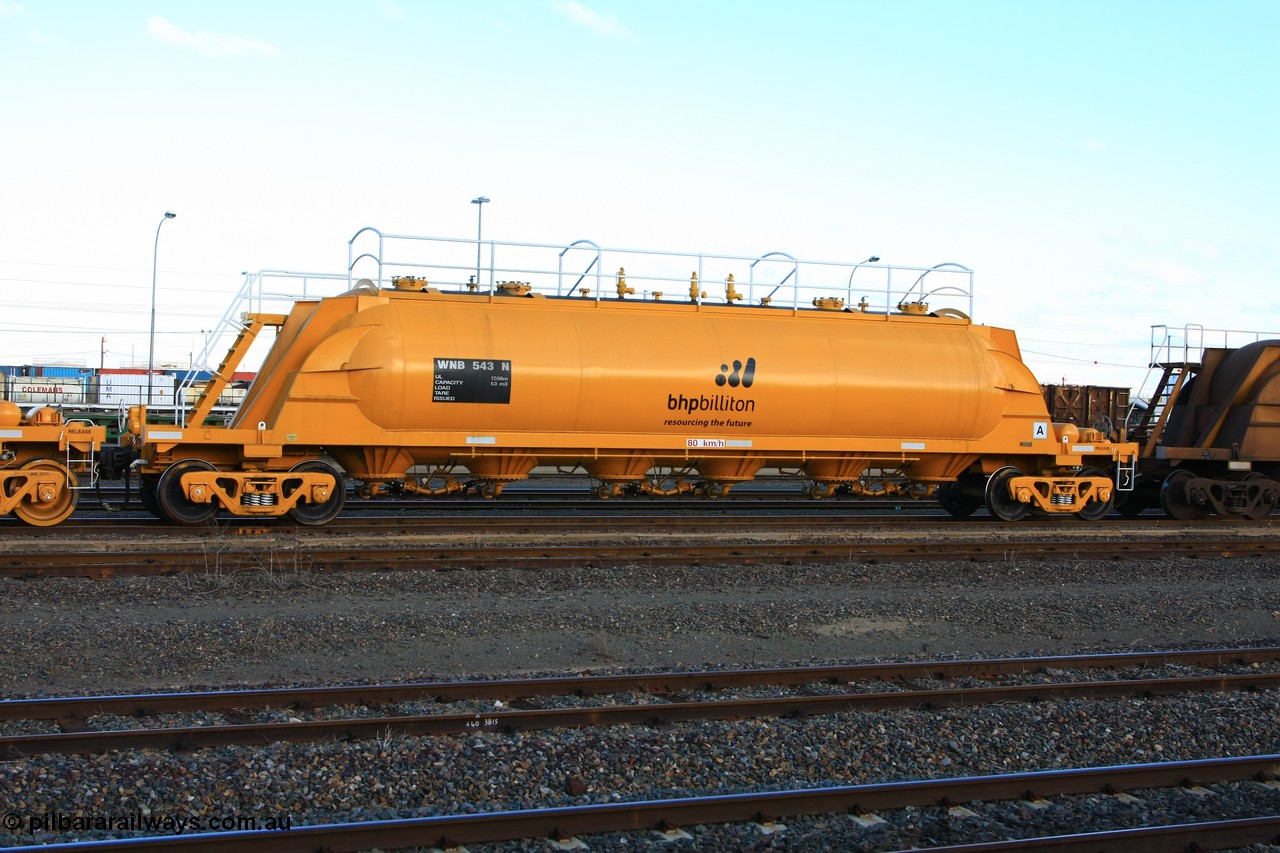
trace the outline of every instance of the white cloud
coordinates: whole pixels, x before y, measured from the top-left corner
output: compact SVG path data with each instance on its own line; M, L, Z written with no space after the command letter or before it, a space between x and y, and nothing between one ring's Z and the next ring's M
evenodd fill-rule
M15 0L0 0L0 21L17 20L20 16L24 16L28 13L25 6ZM26 35L28 41L38 46L44 46L50 44L51 40L41 31L33 28L28 28Z
M177 27L161 16L152 16L148 22L148 31L153 38L164 43L180 46L191 47L208 56L221 56L251 54L270 56L278 55L279 51L274 45L247 37L202 31L190 33Z
M552 3L552 9L564 15L574 22L585 27L601 36L612 38L625 38L630 36L629 31L614 17L602 15L576 0L558 0Z
M1204 270L1196 265L1186 264L1173 260L1155 260L1134 262L1130 268L1134 276L1153 280L1169 287L1188 288L1202 287L1205 282Z
M1178 242L1179 246L1198 260L1211 263L1221 260L1223 256L1223 251L1218 245L1207 241L1190 237L1183 237Z

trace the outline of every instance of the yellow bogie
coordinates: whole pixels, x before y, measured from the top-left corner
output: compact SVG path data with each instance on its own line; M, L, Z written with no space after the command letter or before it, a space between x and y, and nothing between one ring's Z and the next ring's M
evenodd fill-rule
M221 471L203 460L186 459L169 466L159 479L157 494L162 515L174 523L196 525L210 521L221 508L240 517L276 517L286 515L303 524L323 524L337 515L345 501L345 485L341 474L326 463L315 461L303 462L288 472L253 472Z
M1026 510L1047 514L1075 514L1088 520L1095 520L1106 515L1111 510L1114 486L1110 478L1095 469L1086 469L1073 476L1038 476L1024 475L1012 468L1004 468L992 475L987 490L988 506L993 513L1004 520L1015 520L1024 516Z
M17 470L0 472L0 514L12 513L23 522L35 526L54 526L67 518L74 512L78 499L78 478L62 463L52 458L38 458L27 461Z

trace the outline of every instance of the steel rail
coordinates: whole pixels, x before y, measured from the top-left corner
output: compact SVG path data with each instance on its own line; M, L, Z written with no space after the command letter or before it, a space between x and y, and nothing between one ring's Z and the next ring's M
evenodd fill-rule
M995 519L986 516L963 520L954 519L935 506L905 504L897 509L892 505L851 506L847 503L754 502L732 505L702 501L673 504L645 502L626 504L566 502L552 506L542 503L514 506L476 501L452 503L446 506L417 506L430 512L412 513L413 507L356 506L320 528L299 525L288 519L254 519L219 515L208 527L262 525L264 521L291 532L320 533L352 527L405 525L449 527L450 523L544 523L551 526L562 525L567 519L590 526L633 525L655 520L706 521L713 525L728 525L750 521L809 524L828 518L851 524L892 523L899 520L909 523L976 524L1002 524ZM51 529L65 532L79 522L89 530L114 523L134 521L149 528L161 527L177 531L191 531L150 516L137 519L114 517L71 519ZM1084 524L1131 524L1135 521L1117 516L1100 522L1080 521ZM1203 519L1181 522L1152 517L1151 523L1187 524L1213 523ZM1267 522L1236 523L1248 527Z
M744 542L710 545L671 544L619 545L550 544L534 546L460 547L449 545L334 546L299 542L276 548L246 549L242 554L227 549L212 553L200 545L169 543L160 548L110 552L80 550L37 553L5 552L0 567L0 577L100 577L209 571L213 559L221 572L258 568L262 553L293 554L310 571L356 571L490 569L513 568L522 569L733 564L783 563L822 563L879 560L1005 560L1011 557L1163 559L1175 554L1191 557L1259 557L1280 554L1280 538L1237 539L1151 537L1145 541L1072 539L1060 534L1050 538L1032 538L1004 541L961 541L936 538L889 542L853 540L834 542Z
M550 515L545 505L537 505L538 515L513 513L514 507L471 501L445 507L430 506L431 514L384 514L389 508L380 507L341 516L321 527L302 526L285 519L259 519L222 516L201 527L181 527L153 517L73 518L59 525L45 528L28 527L13 519L0 519L0 528L22 537L75 538L79 536L100 536L104 529L114 533L125 531L149 536L162 535L214 537L236 532L275 533L320 538L328 534L390 529L407 532L465 532L513 529L563 529L568 522L574 530L646 528L673 530L700 530L738 526L754 530L835 526L836 533L858 528L873 532L884 526L932 526L949 533L989 530L992 525L1017 533L1039 532L1080 536L1133 531L1137 533L1200 530L1217 535L1264 536L1280 519L1238 522L1209 519L1182 521L1154 516L1138 520L1114 516L1094 522L1075 519L1025 520L1010 528L990 516L956 520L931 506L905 504L890 513L874 507L859 508L843 504L815 503L798 513L796 500L774 505L755 502L740 505L693 503L675 505L590 503L592 515L584 515L582 502L567 503Z
M1280 845L1280 814L1261 817L1103 831L970 844L950 845L926 848L933 853L996 853L1031 850L1061 853L1166 853L1170 852L1222 850L1259 844Z
M944 524L952 528L960 522L945 520L935 512L926 516L917 512L848 514L847 510L785 516L769 510L751 509L729 515L696 513L690 514L655 513L650 509L624 514L581 516L581 506L566 508L565 512L578 515L517 515L476 512L454 515L410 516L342 516L321 527L309 527L286 520L222 518L202 527L181 527L156 519L72 519L53 527L29 527L17 522L7 526L21 537L57 538L73 541L79 537L101 537L104 532L117 535L162 536L212 538L226 534L267 533L316 538L337 534L393 531L403 535L476 532L522 532L571 528L575 532L603 531L607 533L630 531L696 532L722 528L761 530L833 529L862 528L871 531L890 525L897 527L923 523ZM975 524L985 525L992 520L974 520Z
M653 695L771 685L792 686L817 683L898 682L917 679L988 678L1046 670L1147 669L1177 665L1211 667L1280 661L1280 646L1053 656L855 664L805 667L711 670L560 677L262 689L16 699L0 701L0 720L41 719L71 722L102 714L138 717L166 713L345 706L375 707L406 701L428 699L441 703L474 700L516 701L539 697L572 695L583 696L633 692Z
M650 801L308 826L279 831L244 831L15 848L46 853L89 850L188 851L278 851L282 853L309 853L321 849L338 853L376 848L442 847L537 838L566 838L611 832L658 830L707 824L765 821L794 816L837 813L858 814L879 810L929 807L957 803L1105 793L1275 777L1280 770L1280 754L1243 757L937 779ZM1280 817L1270 816L1243 821L1189 825L1207 832L1213 827L1230 839L1247 838L1243 843L1270 843L1280 825Z
M871 710L967 707L1004 702L1035 702L1066 698L1147 698L1198 692L1262 691L1280 687L1280 673L980 687L971 687L765 698L579 707L538 710L497 710L471 713L335 719L284 722L31 734L0 737L0 755L11 758L50 753L84 754L137 749L187 751L218 746L400 737L413 737L500 732L505 733L594 726L659 725L715 719L741 719L767 717L803 717Z

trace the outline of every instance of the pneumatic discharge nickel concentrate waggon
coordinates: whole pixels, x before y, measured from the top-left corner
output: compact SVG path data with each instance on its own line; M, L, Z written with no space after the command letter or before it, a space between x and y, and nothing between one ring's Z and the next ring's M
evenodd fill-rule
M1035 513L1101 517L1132 482L1138 447L1091 428L1051 422L1038 382L1022 361L1014 331L972 323L972 271L952 262L927 268L803 261L777 251L757 258L606 249L584 240L564 246L410 237L363 229L350 241L346 276L263 273L247 276L240 298L251 310L232 308L225 319L237 336L204 393L174 424L149 423L144 406L130 410L122 445L104 459L104 475L137 469L143 503L155 514L178 524L202 524L220 512L322 525L342 511L351 479L360 497L473 491L490 498L537 469L589 475L600 498L637 493L723 495L739 484L774 473L802 479L809 497L870 492L886 481L909 494L936 493L943 507L960 518L982 507L1007 522ZM225 426L205 423L221 387L266 328L276 333L242 404ZM279 314L263 308L283 282L339 295L292 298Z

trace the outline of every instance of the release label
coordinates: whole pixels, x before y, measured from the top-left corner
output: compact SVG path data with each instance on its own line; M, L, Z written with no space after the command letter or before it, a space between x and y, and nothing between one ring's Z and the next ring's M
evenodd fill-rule
M510 402L511 379L511 362L503 360L454 358L436 357L434 361L433 392L432 402L487 403L506 404Z

